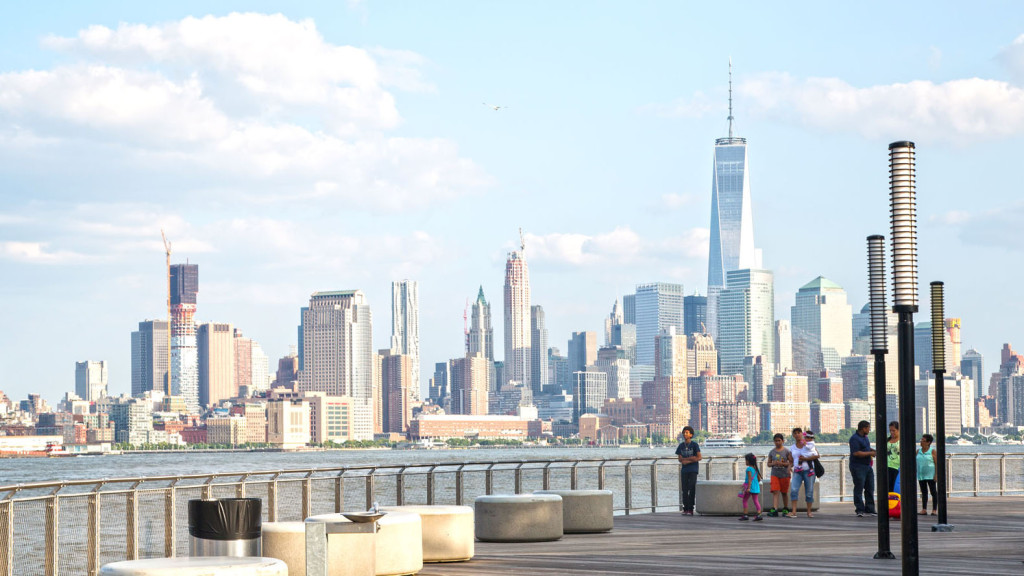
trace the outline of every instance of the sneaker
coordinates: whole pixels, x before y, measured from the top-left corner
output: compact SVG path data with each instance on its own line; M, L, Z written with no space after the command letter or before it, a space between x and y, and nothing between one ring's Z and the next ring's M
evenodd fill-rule
M773 509L766 511L766 515L770 517L779 517L780 513L780 512L774 509Z
M858 512L856 513L857 517L864 517L865 513L863 512Z
M788 516L791 512L788 508L783 508L781 511L781 515L784 516Z
M754 519L754 521L763 521L763 519L762 515L758 514Z
M868 514L871 516L876 517L878 516L877 512L873 511L869 511Z
M743 515L737 520L742 521L748 521L749 519L750 518L746 515Z

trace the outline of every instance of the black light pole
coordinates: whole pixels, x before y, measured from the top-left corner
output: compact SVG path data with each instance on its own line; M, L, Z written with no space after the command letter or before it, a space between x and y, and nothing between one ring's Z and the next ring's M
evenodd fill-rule
M884 445L887 417L885 356L888 351L887 338L887 316L885 292L885 255L884 236L872 235L867 238L868 247L869 301L872 353L874 357L874 381L876 449ZM876 458L876 510L880 512L877 517L878 550L874 556L875 559L895 559L890 549L890 530L887 509L887 495L883 498L883 487L887 485L887 467Z
M945 371L944 326L944 304L943 283L939 281L930 283L931 300L933 371L935 379L936 441L936 470L938 523L932 526L932 532L952 532L954 527L947 522L946 496L947 492L946 462L945 395L944 375Z
M898 314L898 354L900 442L900 489L902 507L911 506L910 512L901 514L902 570L903 576L915 576L919 575L918 520L914 509L917 500L915 396L913 315L918 309L915 167L915 144L907 140L889 144L890 175L891 242L892 246L894 304L892 310Z

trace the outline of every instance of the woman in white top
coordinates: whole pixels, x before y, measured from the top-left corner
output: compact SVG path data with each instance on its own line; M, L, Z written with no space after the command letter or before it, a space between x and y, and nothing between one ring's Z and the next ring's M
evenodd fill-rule
M804 487L807 517L812 518L813 514L811 509L814 499L814 485L815 479L812 462L820 457L812 444L808 445L800 428L795 428L793 432L794 443L790 448L794 463L793 476L790 493L793 509L789 516L796 517L796 509L801 483Z

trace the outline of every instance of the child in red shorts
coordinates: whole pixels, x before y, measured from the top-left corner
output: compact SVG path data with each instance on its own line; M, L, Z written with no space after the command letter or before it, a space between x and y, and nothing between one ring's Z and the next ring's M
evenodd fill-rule
M789 504L790 483L793 465L792 453L784 445L785 437L781 434L775 434L773 439L775 447L767 456L767 464L771 471L770 477L772 498L772 508L766 513L771 517L778 517L780 514L785 517L790 513ZM783 509L778 508L780 493L783 501Z

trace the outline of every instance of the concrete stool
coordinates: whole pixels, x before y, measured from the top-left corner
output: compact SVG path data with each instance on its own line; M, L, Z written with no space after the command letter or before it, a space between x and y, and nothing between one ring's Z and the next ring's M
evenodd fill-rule
M386 506L381 509L390 512L406 512L419 514L422 522L422 543L423 563L467 561L474 556L474 509L468 506L440 505L409 505L407 506Z
M392 576L414 574L423 569L423 538L422 521L420 515L415 513L397 511L388 513L378 521L380 528L376 535L376 576Z
M99 572L100 576L289 576L288 567L283 561L272 558L260 557L178 557L124 561L111 563L103 566Z
M281 560L288 566L288 576L305 576L306 569L305 562L305 522L264 522L262 526L262 548L264 556Z
M554 494L560 496L563 501L563 530L565 534L576 533L595 533L611 531L613 527L613 493L608 490L537 490L533 494Z
M377 542L376 534L371 531L363 533L338 533L328 534L327 539L328 551L327 558L331 576L375 576L377 566L376 562ZM332 524L355 524L340 514L324 514L310 517L306 519L306 523L314 522ZM301 555L304 560L301 575L305 576L305 532L296 543L301 549ZM265 527L277 523L266 523Z
M562 497L552 494L491 495L479 496L475 499L476 522L475 533L478 540L488 542L537 542L559 540L563 534Z
M719 516L742 515L742 498L737 496L743 486L741 481L699 481L696 486L695 503L696 512L702 515ZM766 478L761 485L761 497L762 509L765 509L765 504L771 504L770 483ZM753 512L752 502L749 511Z

